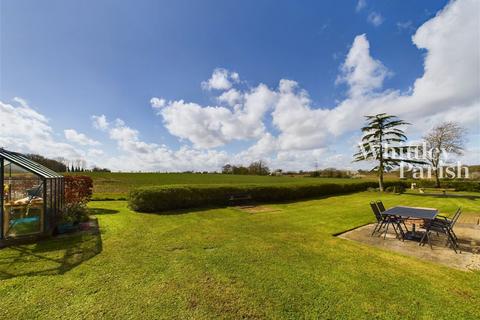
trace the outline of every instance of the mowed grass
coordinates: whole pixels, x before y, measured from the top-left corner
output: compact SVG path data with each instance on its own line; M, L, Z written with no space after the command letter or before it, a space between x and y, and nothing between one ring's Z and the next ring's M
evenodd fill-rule
M60 318L75 319L123 319L127 318L150 319L174 318L181 319L261 319L266 318L304 319L477 319L480 314L480 272L464 272L334 237L333 234L373 221L368 202L381 198L387 206L402 205L436 207L445 213L451 213L461 204L466 214L478 214L480 210L479 200L408 195L380 195L375 193L365 192L313 200L267 206L271 211L250 213L234 208L216 208L174 212L168 215L142 214L130 211L124 201L92 202L91 207L97 213L102 234L44 241L37 244L16 246L0 250L0 319Z
M143 186L185 184L191 185L200 184L300 184L348 183L355 183L375 180L375 178L357 179L329 178L315 178L296 176L260 176L242 175L210 174L176 173L116 173L94 172L88 172L84 173L72 173L91 176L94 181L93 200L125 199L132 188Z

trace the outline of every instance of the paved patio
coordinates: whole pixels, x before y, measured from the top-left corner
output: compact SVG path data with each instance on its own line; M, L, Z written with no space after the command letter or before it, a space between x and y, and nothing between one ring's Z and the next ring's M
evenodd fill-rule
M454 268L462 270L480 270L480 226L476 223L465 223L465 220L457 223L454 229L458 237L458 242L462 253L457 254L450 248L445 246L445 237L441 235L439 237L433 236L432 238L433 251L428 244L419 247L418 242L406 240L403 242L395 238L395 234L392 229L387 235L385 240L377 235L372 237L371 234L375 225L371 224L340 234L339 237L345 239L359 242L408 255L416 257L423 260L441 264Z

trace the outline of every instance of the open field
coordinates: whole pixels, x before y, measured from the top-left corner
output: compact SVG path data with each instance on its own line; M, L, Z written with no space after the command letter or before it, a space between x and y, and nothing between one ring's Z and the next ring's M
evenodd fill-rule
M257 211L249 211L236 208L216 208L175 212L168 215L142 214L131 212L123 201L94 202L90 204L97 216L101 227L101 235L86 235L46 241L31 245L20 245L0 250L0 319L105 318L111 319L134 318L177 318L182 319L253 318L408 319L477 319L480 312L480 272L460 271L399 254L338 238L334 234L374 221L368 205L371 200L382 199L387 206L404 205L436 207L445 213L453 213L457 206L462 205L466 215L480 213L479 199L446 198L412 195L391 195L364 192L285 204L270 204Z
M278 177L274 176L232 175L216 174L171 173L116 173L94 172L87 172L83 173L74 173L81 175L89 175L94 181L94 194L93 199L124 199L131 188L143 186L183 184L275 184L279 183L296 184L308 184L339 183L354 183L366 181L375 181L375 178L355 179L298 177L282 176Z

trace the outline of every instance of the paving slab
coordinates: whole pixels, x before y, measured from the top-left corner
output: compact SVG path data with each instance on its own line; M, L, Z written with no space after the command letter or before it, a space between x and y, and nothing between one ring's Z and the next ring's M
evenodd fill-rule
M480 226L476 224L458 223L454 229L459 239L460 252L456 254L451 248L445 246L446 240L445 235L432 235L432 241L433 249L430 248L428 244L420 247L418 242L409 240L402 241L397 239L393 230L389 231L385 239L376 235L372 237L371 234L374 228L375 224L369 224L341 234L338 237L349 240L355 241L369 245L415 257L425 261L429 261L462 270L480 270Z

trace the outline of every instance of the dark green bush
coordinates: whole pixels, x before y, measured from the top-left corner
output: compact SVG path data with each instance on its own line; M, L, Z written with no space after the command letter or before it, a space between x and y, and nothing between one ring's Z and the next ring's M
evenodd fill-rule
M450 188L454 188L457 191L478 192L480 192L480 181L472 181L452 180L445 180L441 182L442 187Z
M213 185L164 186L142 187L132 190L129 196L129 205L132 210L143 212L158 212L170 210L208 206L217 206L228 205L230 196L237 194L249 194L254 202L278 202L295 200L330 195L364 191L370 188L378 186L376 182L362 182L360 183L334 184L298 185ZM403 184L403 182L388 182L385 186Z
M66 203L65 205L64 212L61 218L61 222L64 223L69 223L84 222L89 220L89 211L86 205L82 203Z
M405 186L402 184L398 184L396 185L392 185L385 188L386 193L387 192L398 193L404 193L405 191Z
M441 188L451 188L457 191L480 192L480 181L464 180L445 180L440 180ZM417 187L431 188L435 188L435 180L413 180L409 182L415 182L417 185Z
M394 192L394 186L390 186L385 188L385 192L390 192L388 193L393 192Z

